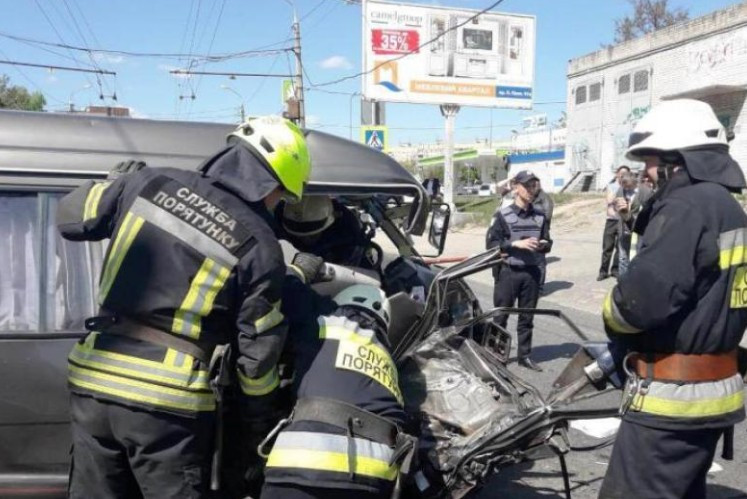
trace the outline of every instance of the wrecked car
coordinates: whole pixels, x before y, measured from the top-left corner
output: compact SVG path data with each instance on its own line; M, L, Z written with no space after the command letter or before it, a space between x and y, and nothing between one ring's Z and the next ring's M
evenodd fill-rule
M413 237L425 235L433 247L433 256L442 253L449 224L449 206L432 203L420 183L392 158L363 145L317 131L308 131L307 138L314 169L306 194L330 196L355 211L367 228L390 240L397 254L386 254L373 242L373 270L330 266L329 278L317 287L318 292L331 295L353 282L375 282L387 292L392 304L393 327L390 334L408 412L421 443L419 465L414 474L412 494L427 497L463 497L503 467L527 459L561 456L571 448L566 433L570 419L604 417L616 413L614 404L601 408L584 405L589 398L605 392L604 382L592 383L585 370L595 357L584 349L547 394L506 368L511 336L492 322L495 313L514 309L484 311L464 277L502 263L500 253L487 252L444 270L427 265L413 243ZM85 335L84 320L96 314L97 280L107 243L69 243L60 237L53 224L59 198L86 180L105 179L111 165L134 157L150 165L193 169L222 146L233 125L125 119L79 115L0 111L0 380L0 489L1 497L58 497L66 495L70 446L67 379L67 355L74 343Z

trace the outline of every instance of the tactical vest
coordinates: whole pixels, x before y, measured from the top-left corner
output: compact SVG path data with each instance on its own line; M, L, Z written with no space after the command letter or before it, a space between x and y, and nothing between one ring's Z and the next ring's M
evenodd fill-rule
M510 242L512 242L533 237L540 239L545 218L544 214L532 210L526 217L520 217L511 206L501 209L501 214L509 227L510 231ZM507 259L508 265L519 267L536 266L540 264L543 255L536 252L532 252L527 250L512 248Z

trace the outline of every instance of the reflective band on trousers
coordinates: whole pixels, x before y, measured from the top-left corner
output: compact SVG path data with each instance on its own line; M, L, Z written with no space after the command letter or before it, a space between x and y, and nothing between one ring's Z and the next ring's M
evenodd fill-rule
M96 392L116 398L127 400L153 406L194 412L215 410L215 399L213 393L194 392L166 387L141 381L137 381L124 377L83 368L69 364L69 375L68 380L70 384L92 392Z
M663 416L682 418L699 418L725 415L738 410L744 405L744 385L742 377L738 374L729 378L719 381L687 384L678 384L652 381L646 395L636 395L631 406L631 410Z
M348 452L349 444L347 436L303 431L283 431L278 437L267 462L267 467L286 468L295 468L344 473L350 473ZM391 448L383 444L360 438L353 438L353 448L355 455L353 462L355 467L352 473L389 481L393 481L396 477L398 472L398 466L389 464L394 452Z
M269 394L279 386L279 374L277 368L273 367L268 373L258 378L251 378L247 376L237 367L237 372L239 380L239 384L242 391L245 395L252 396L260 396Z
M182 388L190 390L210 390L207 370L193 370L191 362L182 367L176 367L169 364L166 357L163 362L159 362L128 355L95 348L95 341L100 333L92 332L83 343L79 343L75 345L69 355L70 361L80 366L144 381L150 381L176 388Z

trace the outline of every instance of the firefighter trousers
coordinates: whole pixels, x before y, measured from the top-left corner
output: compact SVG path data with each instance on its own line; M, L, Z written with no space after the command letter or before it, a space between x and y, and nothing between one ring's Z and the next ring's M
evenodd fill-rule
M624 420L620 426L605 477L600 490L599 499L637 498L644 499L701 499L706 497L706 477L714 456L719 439L725 429L677 430L666 430L647 427Z
M158 498L203 499L208 498L212 450L214 413L202 414L194 418L131 408L82 395L71 394L72 437L73 445L69 489L70 499L113 499Z

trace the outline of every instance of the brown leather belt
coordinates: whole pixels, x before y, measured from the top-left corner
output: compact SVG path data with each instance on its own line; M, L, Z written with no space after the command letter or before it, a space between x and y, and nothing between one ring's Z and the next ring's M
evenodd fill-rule
M711 354L681 354L677 353L665 354L638 354L632 359L637 375L643 378L651 377L655 380L682 382L700 382L721 380L737 374L737 350L725 353ZM649 374L649 365L654 369Z

